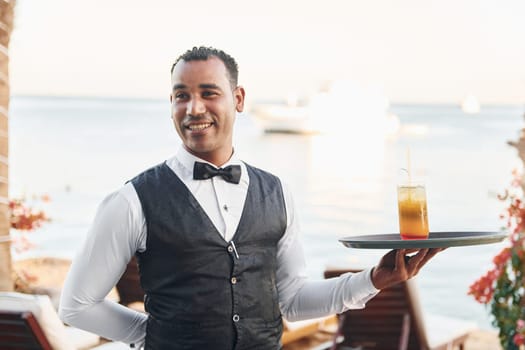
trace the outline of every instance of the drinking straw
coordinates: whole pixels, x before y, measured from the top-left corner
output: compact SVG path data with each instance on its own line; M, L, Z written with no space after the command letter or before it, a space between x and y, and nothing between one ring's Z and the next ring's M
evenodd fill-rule
M408 185L411 186L411 170L410 153L410 148L407 146L406 152L407 164L408 181Z

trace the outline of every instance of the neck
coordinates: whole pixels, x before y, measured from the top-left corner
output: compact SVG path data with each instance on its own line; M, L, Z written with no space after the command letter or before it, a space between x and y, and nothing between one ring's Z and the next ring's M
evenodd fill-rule
M200 152L198 153L191 150L184 146L187 151L191 154L216 166L216 167L220 167L226 163L230 160L234 151L232 146L229 151L219 152L216 151L212 152Z

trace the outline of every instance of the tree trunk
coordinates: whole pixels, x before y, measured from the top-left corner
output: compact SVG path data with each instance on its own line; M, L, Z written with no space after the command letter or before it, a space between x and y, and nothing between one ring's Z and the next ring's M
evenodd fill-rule
M8 195L8 112L10 92L9 85L8 65L9 61L8 47L13 26L13 21L15 0L0 0L0 291L12 291L14 286L12 274L12 267L9 236L10 226L10 219Z

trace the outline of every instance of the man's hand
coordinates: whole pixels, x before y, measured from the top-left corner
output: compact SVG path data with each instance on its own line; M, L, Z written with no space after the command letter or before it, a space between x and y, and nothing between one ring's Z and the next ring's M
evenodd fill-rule
M429 249L404 249L392 250L382 257L379 263L372 271L372 275L371 276L373 285L378 289L384 289L400 282L405 281L415 276L419 271L431 258L444 249L445 248L433 248ZM408 255L416 252L414 255Z

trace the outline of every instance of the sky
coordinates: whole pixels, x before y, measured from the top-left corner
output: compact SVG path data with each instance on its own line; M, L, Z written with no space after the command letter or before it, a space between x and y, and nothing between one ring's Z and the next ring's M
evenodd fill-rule
M213 0L191 1L167 0L18 0L15 12L15 27L10 46L10 71L12 95L46 95L168 98L170 91L170 70L172 62L182 53L193 46L213 46L224 50L237 59L240 69L240 83L246 88L248 101L284 99L291 95L303 97L314 93L327 82L341 79L350 80L361 86L379 89L394 103L458 103L468 94L474 94L482 104L504 103L525 104L525 0L378 0L374 1L336 0L313 1L307 0Z

